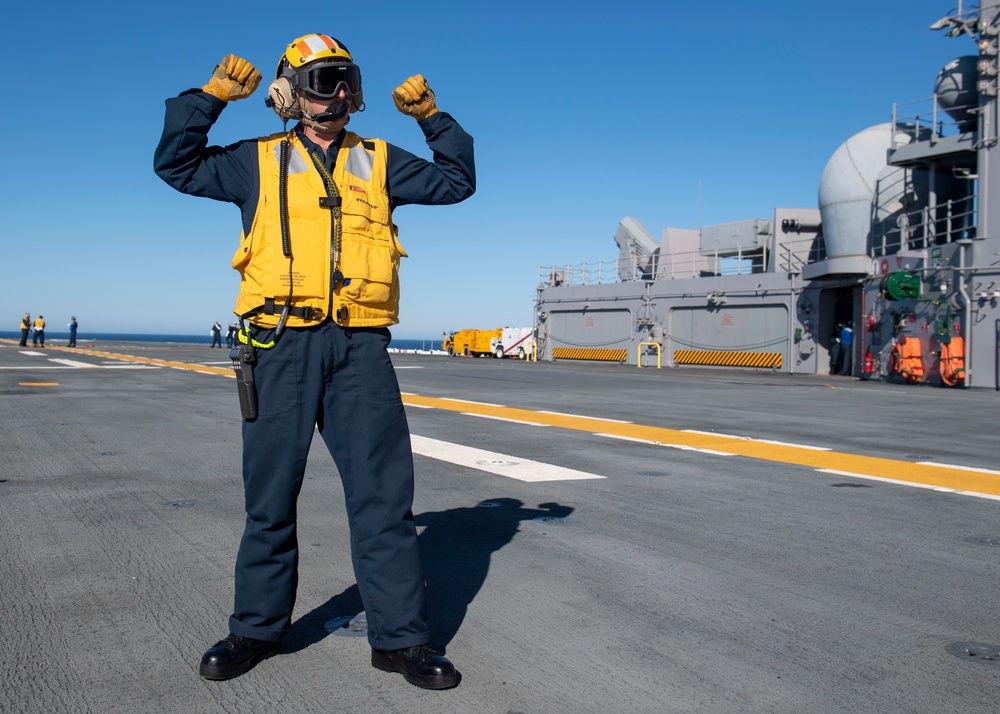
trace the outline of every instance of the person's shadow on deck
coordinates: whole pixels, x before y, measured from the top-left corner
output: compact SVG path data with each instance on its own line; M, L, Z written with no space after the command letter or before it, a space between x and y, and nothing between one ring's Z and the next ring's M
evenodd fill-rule
M415 515L415 523L421 531L418 538L423 559L427 589L427 604L432 646L443 652L461 626L467 611L486 579L492 555L511 542L522 521L544 518L560 519L568 517L573 511L572 507L551 503L541 503L537 509L525 508L521 500L510 498L496 498L483 501L475 506ZM318 642L331 634L327 625L332 621L340 621L347 627L347 620L361 613L364 607L356 584L294 621L284 641L283 653L296 652Z

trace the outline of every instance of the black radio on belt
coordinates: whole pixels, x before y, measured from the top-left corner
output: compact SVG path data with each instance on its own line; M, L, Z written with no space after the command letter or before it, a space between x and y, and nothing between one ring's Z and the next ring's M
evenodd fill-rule
M253 367L256 360L254 348L249 344L232 347L230 355L235 373L238 391L241 412L244 419L255 419L258 414L258 406Z

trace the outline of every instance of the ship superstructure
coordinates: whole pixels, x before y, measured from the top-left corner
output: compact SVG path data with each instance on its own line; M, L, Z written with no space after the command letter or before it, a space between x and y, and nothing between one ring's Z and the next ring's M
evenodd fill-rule
M616 261L540 268L535 319L536 338L541 359L580 359L655 366L695 365L763 368L792 373L826 374L832 369L857 376L936 384L1000 388L1000 120L997 109L997 65L1000 4L962 3L930 28L975 40L977 53L950 61L939 73L930 99L894 105L890 121L855 133L836 150L821 175L816 208L775 208L770 216L693 229L665 228L659 241L633 217L623 218L614 237L619 251Z

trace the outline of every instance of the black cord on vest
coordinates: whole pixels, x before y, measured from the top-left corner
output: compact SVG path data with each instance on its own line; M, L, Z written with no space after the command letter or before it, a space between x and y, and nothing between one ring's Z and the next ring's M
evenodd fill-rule
M281 237L283 254L289 259L289 271L288 294L280 316L275 332L274 340L277 341L284 329L291 305L292 295L293 275L289 228L287 185L290 144L286 138L281 141L279 153L279 206Z

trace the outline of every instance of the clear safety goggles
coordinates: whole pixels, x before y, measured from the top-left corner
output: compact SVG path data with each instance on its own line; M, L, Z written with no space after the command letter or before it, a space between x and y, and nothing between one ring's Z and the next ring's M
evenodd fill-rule
M295 73L295 82L297 86L316 98L325 99L336 97L342 86L348 97L353 97L361 93L361 74L360 69L357 65L348 63L324 63L310 65Z

